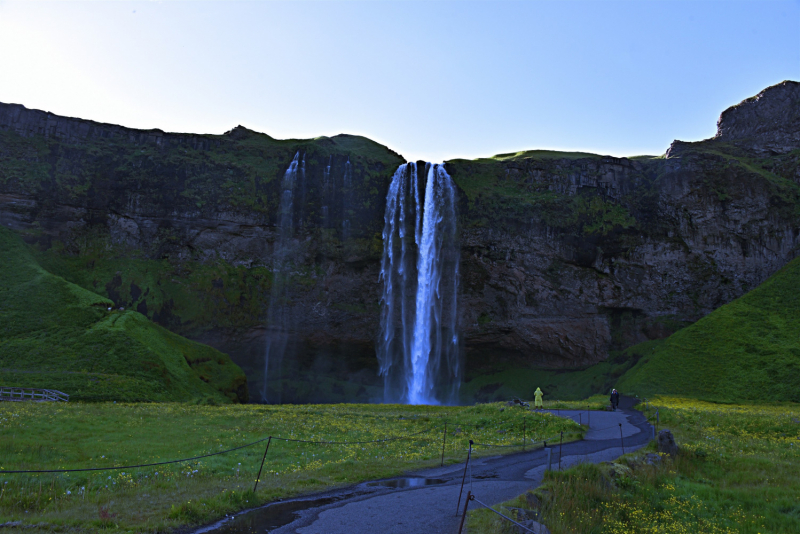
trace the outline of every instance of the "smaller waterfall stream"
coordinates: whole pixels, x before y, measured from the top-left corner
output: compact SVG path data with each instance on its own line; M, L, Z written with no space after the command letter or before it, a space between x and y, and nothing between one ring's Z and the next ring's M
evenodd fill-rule
M460 379L459 341L457 331L457 307L459 252L457 238L456 196L454 186L443 165L426 163L424 184L420 181L416 162L400 166L393 177L387 196L383 235L384 250L381 266L381 278L384 283L382 302L381 331L377 349L381 375L385 381L385 400L417 404L433 404L456 401Z
M331 176L332 156L331 154L327 165L323 171L323 175L322 194L323 204L321 208L322 216L322 222L323 228L330 228L330 210L329 203L333 193L332 189Z
M270 377L274 374L279 378L284 356L288 342L288 333L291 321L286 291L291 259L290 246L293 232L294 200L294 190L299 178L304 181L305 169L305 155L301 160L299 151L294 157L283 177L281 184L281 196L278 223L278 235L273 247L273 273L267 317L267 331L265 343L265 353L261 396L263 402L280 403L280 388L268 395L268 385Z
M351 209L352 187L352 166L348 157L345 166L342 184L342 194L343 198L342 211L342 241L349 239L350 235L350 229L349 210Z

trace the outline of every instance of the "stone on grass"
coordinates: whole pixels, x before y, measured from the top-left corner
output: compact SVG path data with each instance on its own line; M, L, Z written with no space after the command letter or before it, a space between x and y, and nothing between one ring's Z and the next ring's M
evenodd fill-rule
M528 520L519 523L530 530L526 530L516 525L517 532L521 534L529 534L532 529L535 534L551 534L548 528L542 524L534 520Z
M658 452L669 454L671 456L677 455L678 451L678 447L670 430L660 430L658 437Z
M645 457L645 463L649 465L658 465L661 463L662 459L661 455L660 455L656 453L648 453Z
M528 491L525 495L525 499L527 504L532 508L538 509L542 506L539 499L533 492Z

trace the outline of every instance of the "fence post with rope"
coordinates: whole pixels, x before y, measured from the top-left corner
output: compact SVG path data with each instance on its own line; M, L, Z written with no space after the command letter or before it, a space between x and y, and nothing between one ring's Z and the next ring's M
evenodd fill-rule
M271 442L272 436L269 436L265 450L259 470L256 478L253 492L255 493L258 485L263 468L264 462Z
M469 447L467 461L466 459L464 474L463 473L461 488L459 493L459 497L457 505L456 516L460 507L460 502L463 491L463 487L464 485L467 472L467 469L469 465L473 443L473 440L469 440Z
M444 456L445 452L446 439L447 431L447 423L445 420L444 424L443 439L442 449L441 462L441 466L443 467Z
M472 500L474 500L474 495L472 495L471 491L468 491L468 496L467 494L464 510L461 519L458 534L462 533L465 520L469 503Z

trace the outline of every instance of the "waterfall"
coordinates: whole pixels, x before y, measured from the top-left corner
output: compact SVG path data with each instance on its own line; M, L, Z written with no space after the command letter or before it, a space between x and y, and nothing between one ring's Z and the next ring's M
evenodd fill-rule
M323 171L323 176L322 197L324 204L321 209L322 213L322 222L323 228L330 228L330 221L328 201L332 194L331 180L330 179L331 175L332 157L331 154L327 165Z
M342 194L343 198L342 215L342 241L349 239L350 229L349 210L351 202L352 190L351 192L352 178L352 166L348 158L345 164L345 168L343 178Z
M457 327L457 304L459 255L455 188L443 165L427 163L424 170L425 182L421 183L416 162L400 165L393 177L387 195L384 221L381 275L384 285L381 316L381 329L377 350L381 374L384 378L386 400L420 404L434 404L456 401L461 376Z
M261 394L263 402L280 403L281 388L268 397L268 379L274 372L280 380L283 358L288 342L288 333L290 322L287 289L287 283L290 270L291 251L290 247L293 230L294 202L294 190L299 178L303 182L305 175L305 156L301 159L298 151L285 172L281 184L281 194L278 224L278 236L273 245L273 273L267 317L263 381Z

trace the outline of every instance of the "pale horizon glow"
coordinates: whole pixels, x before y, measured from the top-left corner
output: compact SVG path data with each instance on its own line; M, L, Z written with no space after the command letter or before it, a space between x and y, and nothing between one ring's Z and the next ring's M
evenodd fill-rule
M306 139L343 133L366 136L412 160L439 161L539 149L587 152L623 156L663 154L673 139L692 141L713 137L721 111L785 79L800 80L800 0L617 1L439 2L388 1L262 2L0 2L0 101L58 114L137 128L181 132L221 134L240 124L279 139Z

